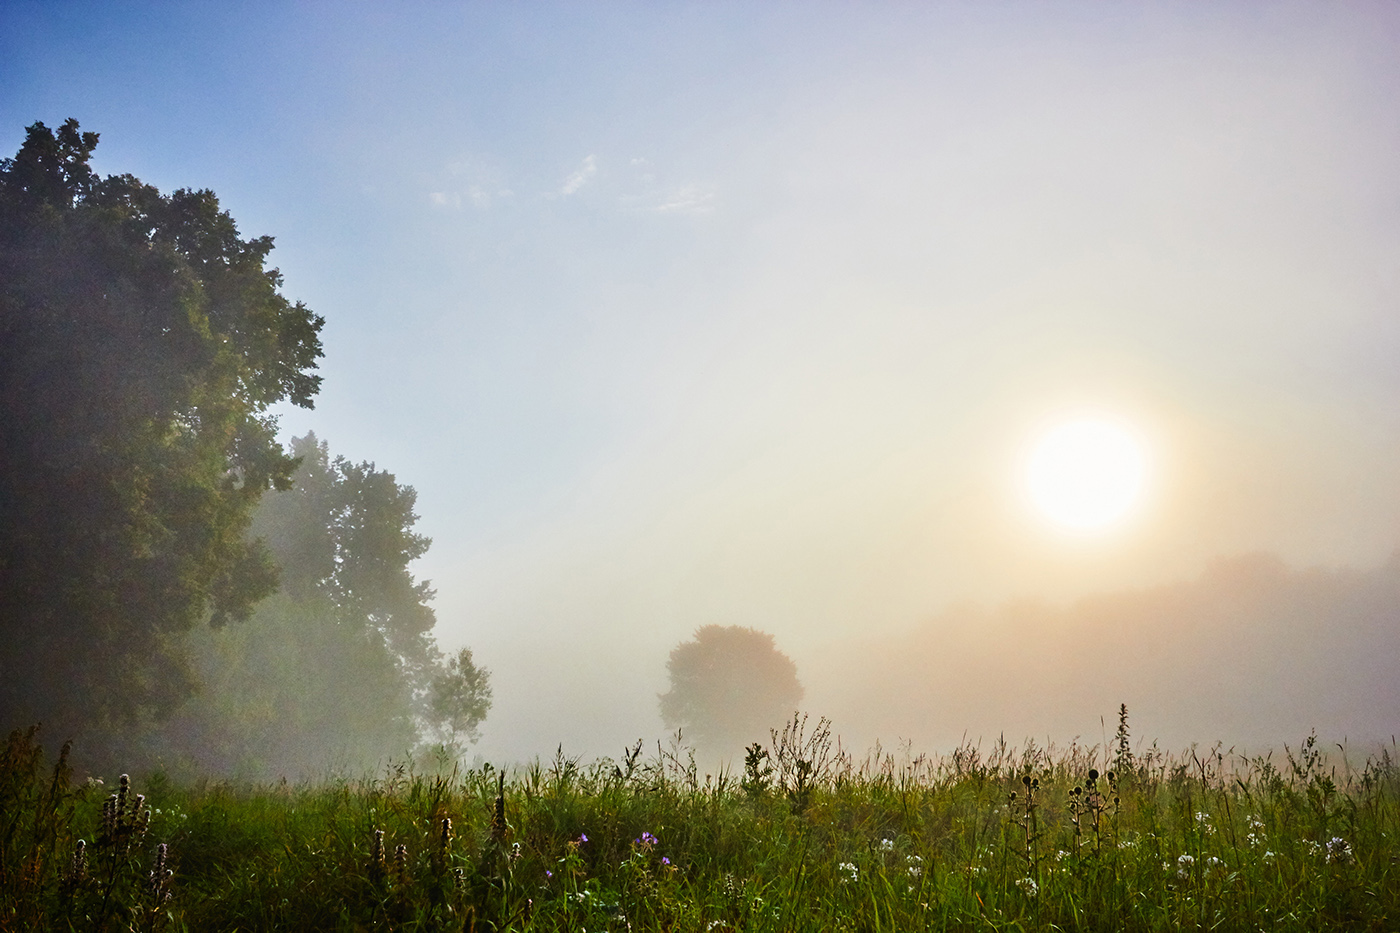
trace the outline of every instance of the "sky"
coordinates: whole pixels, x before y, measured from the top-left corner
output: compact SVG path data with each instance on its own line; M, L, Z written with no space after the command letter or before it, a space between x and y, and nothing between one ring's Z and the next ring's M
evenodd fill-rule
M1399 617L1325 609L1374 592L1400 538L1400 7L1384 3L239 3L6 3L0 4L0 152L16 152L28 123L72 118L102 135L94 165L162 188L212 188L248 236L273 234L286 294L326 317L324 384L314 410L281 413L284 437L315 431L338 455L374 462L414 488L431 551L414 569L436 586L440 643L471 648L492 673L496 700L477 752L496 761L566 750L601 755L664 731L655 707L669 650L706 623L760 628L796 661L811 713L847 719L853 742L914 736L944 747L963 733L1094 737L1118 700L1104 693L1002 703L1035 678L1007 679L988 630L1028 645L1102 634L1091 617L1104 599L1159 627L1157 637L1114 642L1146 690L1140 730L1170 741L1294 741L1317 723L1369 740L1400 732L1400 703L1382 684L1312 718L1306 696L1281 715L1268 682L1311 661L1265 600L1237 613L1153 614L1187 589L1230 606L1231 560L1277 560L1272 588L1321 587L1311 626L1400 664ZM1027 507L1019 474L1038 431L1087 412L1132 425L1149 467L1141 502L1124 520L1098 535L1066 534ZM1219 705L1171 705L1169 685L1191 690L1192 664L1152 667L1164 644L1186 645L1202 625L1249 630L1230 650L1276 657ZM880 685L886 660L951 656L985 690L1000 690L994 721L925 697L915 724ZM1340 653L1322 680L1345 680L1357 654Z

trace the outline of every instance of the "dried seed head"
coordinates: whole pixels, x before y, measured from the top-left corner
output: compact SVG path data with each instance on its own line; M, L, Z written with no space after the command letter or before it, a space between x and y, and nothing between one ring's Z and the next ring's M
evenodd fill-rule
M383 841L384 831L376 829L373 834L371 846L370 861L370 872L378 877L384 873L384 856Z
M394 859L396 879L400 886L406 886L408 882L407 859L407 848L405 844L400 844L395 848Z
M87 865L86 844L85 840L79 839L75 846L70 865L69 883L75 886L85 881Z
M103 802L102 821L102 836L109 839L114 836L116 829L117 817L118 795L113 793Z
M1091 768L1088 773L1088 779L1091 784L1097 781L1099 776L1099 772L1095 768Z

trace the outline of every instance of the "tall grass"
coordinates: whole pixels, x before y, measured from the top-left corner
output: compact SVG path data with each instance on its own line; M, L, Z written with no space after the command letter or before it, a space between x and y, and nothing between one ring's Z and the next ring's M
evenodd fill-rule
M859 762L832 745L828 724L797 719L767 745L751 746L742 774L703 775L679 743L586 764L563 755L505 774L491 767L435 775L398 767L373 780L301 786L176 785L155 775L128 789L118 806L106 785L69 783L65 762L44 766L33 732L12 734L0 767L0 930L692 930L696 931L1065 930L1392 930L1400 928L1400 771L1390 748L1354 767L1310 738L1278 757L1246 758L1217 749L1174 756L1126 748L1126 716L1114 747L964 746L939 759L874 751Z

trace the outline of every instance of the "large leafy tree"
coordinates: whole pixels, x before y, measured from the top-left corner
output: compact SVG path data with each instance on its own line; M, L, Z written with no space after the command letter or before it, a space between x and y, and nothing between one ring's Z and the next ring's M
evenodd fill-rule
M55 131L35 122L15 158L0 161L0 721L0 725L42 719L58 730L72 732L168 711L189 695L195 683L179 637L197 625L242 619L276 587L276 571L264 547L247 534L253 509L266 489L288 487L295 462L277 442L269 406L285 400L307 408L318 389L321 317L282 296L280 273L266 265L272 238L244 239L211 191L179 190L168 196L128 175L97 177L89 162L98 138L70 119Z
M679 728L703 750L716 753L733 753L745 743L761 740L792 715L804 693L793 662L775 646L773 636L747 627L708 625L697 630L693 639L680 644L671 652L667 663L671 689L660 697L660 713L668 728Z
M327 445L311 434L290 443L299 463L291 490L269 493L256 510L252 529L265 540L281 572L282 591L260 604L248 624L193 633L189 642L204 689L147 740L145 755L158 756L169 766L263 780L283 775L313 776L329 768L362 769L440 741L456 755L473 739L492 702L488 671L475 665L469 648L444 658L433 636L432 588L414 577L409 565L426 551L430 540L414 531L416 491L374 465L330 456Z

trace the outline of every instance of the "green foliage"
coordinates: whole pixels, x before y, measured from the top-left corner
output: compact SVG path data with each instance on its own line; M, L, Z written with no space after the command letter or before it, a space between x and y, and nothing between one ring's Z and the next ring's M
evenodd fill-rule
M142 756L185 774L215 774L267 781L280 775L317 776L333 770L358 772L437 740L450 760L474 740L490 706L489 672L475 665L469 648L444 659L432 635L431 586L416 580L408 567L429 548L429 539L413 532L415 491L373 465L331 457L326 444L309 435L290 444L300 462L291 489L266 495L254 516L253 531L265 539L281 570L283 591L262 603L246 625L193 633L188 644L204 686L198 695L144 740Z
M671 687L660 699L660 715L669 728L683 728L686 736L706 752L727 753L738 750L744 742L784 722L804 696L793 662L775 647L773 636L745 627L708 625L697 630L693 640L680 644L671 652L667 665Z
M55 132L35 122L16 158L0 161L0 446L0 725L43 719L60 734L111 731L114 723L167 712L192 693L194 679L179 636L201 623L244 619L276 585L276 573L264 547L246 534L253 509L265 490L288 487L294 462L277 443L269 406L285 400L308 408L318 387L321 318L279 294L280 274L265 265L272 238L243 239L212 192L180 190L168 196L128 175L99 178L88 165L98 137L69 120Z
M172 928L207 931L288 929L593 931L734 930L771 931L1028 929L1158 931L1189 929L1302 931L1393 929L1399 919L1400 770L1387 749L1357 770L1320 760L1313 771L1282 773L1265 758L1143 755L1117 806L1105 798L1096 843L1075 847L1074 788L1084 790L1115 749L1074 747L1059 751L998 745L988 753L966 746L939 760L874 752L861 763L834 751L826 777L812 784L809 804L799 815L782 795L750 793L725 775L699 780L682 755L663 750L625 770L609 759L585 765L562 754L509 775L489 767L432 778L394 767L377 780L348 784L232 788L149 782L149 838L166 841L173 872L161 903ZM6 818L27 833L7 832L0 888L0 930L28 928L20 918L60 923L75 902L63 879L77 836L94 839L104 819L94 796L61 790L56 808L47 771L8 759L0 779ZM133 870L112 890L131 920L156 901ZM1320 825L1306 788L1320 775L1334 783L1329 821ZM31 825L42 825L43 869L26 873ZM143 873L155 853L132 857Z

